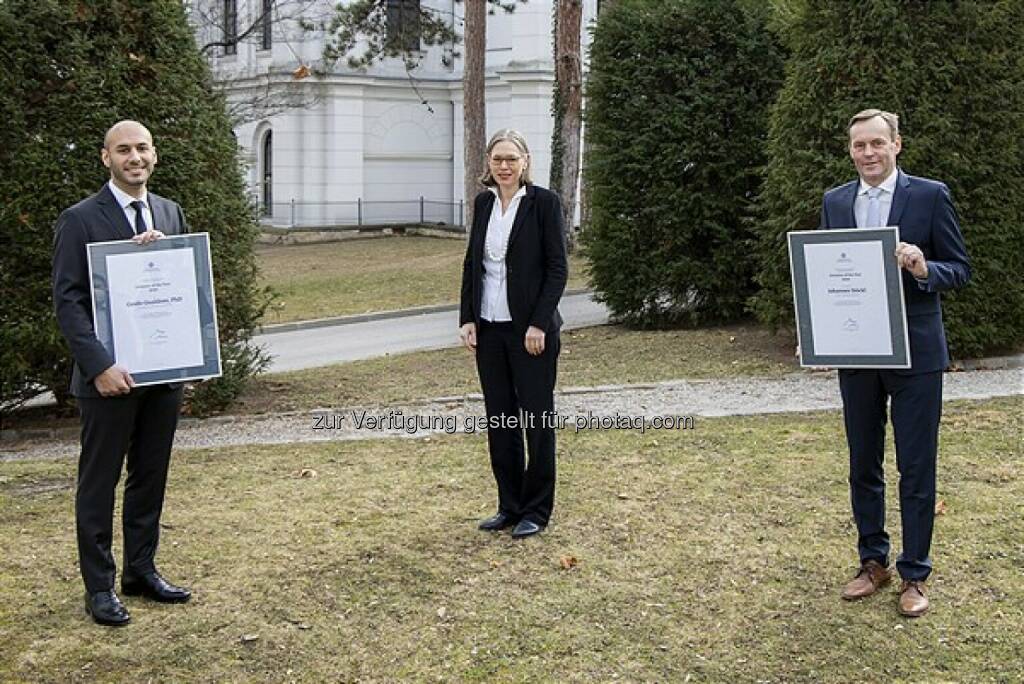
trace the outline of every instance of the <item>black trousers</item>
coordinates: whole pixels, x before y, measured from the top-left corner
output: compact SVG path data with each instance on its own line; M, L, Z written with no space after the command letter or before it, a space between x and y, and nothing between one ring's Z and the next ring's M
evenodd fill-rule
M498 488L498 509L516 519L526 519L543 526L548 524L554 503L556 469L555 456L554 404L553 395L556 378L560 340L558 331L546 333L544 352L538 356L529 355L524 346L524 333L517 332L512 323L491 323L483 321L478 325L476 359L489 423L488 437L491 465ZM524 452L524 431L528 457Z
M942 398L942 371L911 375L881 370L840 370L839 376L850 459L850 489L853 514L858 531L858 548L861 562L874 559L886 566L890 548L889 536L885 530L885 486L883 459L887 396L890 400L897 467L899 473L899 495L903 542L902 552L896 562L898 573L905 580L926 580L933 566L929 557L934 521L938 435Z
M124 574L138 576L155 570L154 560L159 540L159 527L172 444L182 400L182 388L158 385L133 389L129 395L105 398L78 398L82 428L76 499L76 524L80 567L87 592L92 593L113 589L116 567L111 549L115 492L127 454L127 470L123 506Z

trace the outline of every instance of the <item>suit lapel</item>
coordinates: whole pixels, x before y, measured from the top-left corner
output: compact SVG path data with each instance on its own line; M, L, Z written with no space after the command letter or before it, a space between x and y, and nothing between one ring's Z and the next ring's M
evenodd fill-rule
M170 212L170 205L160 197L149 191L148 196L154 224L153 228L161 231L166 235L176 234L180 232Z
M891 226L898 225L911 193L910 188L910 181L906 175L899 169L898 174L897 181L889 216L886 225Z
M108 185L105 184L97 196L97 201L101 208L101 211L117 234L126 239L134 236L134 230L128 221L123 211L110 190Z
M532 209L535 191L534 186L529 185L525 195L521 198L509 237L508 244L511 247L521 229L527 215Z
M843 212L847 217L848 225L852 227L857 227L856 215L854 208L855 202L860 185L859 180L851 183L848 190L841 195L841 200L843 204Z
M484 251L487 229L494 204L497 198L494 194L489 192L479 215L474 215L474 222L476 226L474 238L476 242L474 246L475 256L479 264L483 264Z

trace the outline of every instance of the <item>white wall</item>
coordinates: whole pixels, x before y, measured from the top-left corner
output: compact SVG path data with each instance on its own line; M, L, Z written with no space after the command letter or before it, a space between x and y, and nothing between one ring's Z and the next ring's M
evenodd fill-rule
M259 145L264 131L273 130L274 224L289 224L294 219L306 224L354 223L357 199L363 199L363 219L419 220L419 196L439 202L458 202L463 196L462 58L446 67L442 58L451 52L451 46L431 47L414 73L416 90L399 59L388 59L356 72L340 61L327 76L294 81L290 74L302 62L316 66L322 53L323 40L286 22L275 25L272 51L257 50L256 40L239 46L237 55L210 59L217 78L223 82L229 99L237 101L254 92L278 92L290 87L316 105L289 109L237 126L236 133L250 167L249 181L258 195L261 169ZM550 109L552 83L551 0L531 0L509 15L500 11L488 16L488 51L486 57L486 134L508 126L522 131L531 146L534 182L548 185L552 125ZM324 16L333 4L328 0L285 0L279 3L283 13L301 6L309 17ZM424 6L461 17L462 4L449 0L424 0ZM258 0L238 0L241 27L246 16L253 16ZM597 0L584 0L584 25L594 16ZM427 204L427 218L442 219L450 214ZM200 45L211 38L211 29L197 28ZM584 27L584 46L590 39Z

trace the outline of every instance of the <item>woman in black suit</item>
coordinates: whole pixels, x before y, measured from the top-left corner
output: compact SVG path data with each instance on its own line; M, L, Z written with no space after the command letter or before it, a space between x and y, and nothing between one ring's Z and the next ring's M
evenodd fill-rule
M562 321L557 306L566 284L568 271L560 201L555 194L531 183L529 149L521 133L507 129L496 132L487 145L487 170L480 181L489 188L475 197L473 225L463 268L460 315L460 338L475 355L488 417L488 441L492 468L498 487L498 509L495 515L479 523L480 529L493 531L515 526L511 536L519 538L539 533L548 523L554 503L555 476L554 389L560 345L559 332ZM529 454L528 466L524 451L523 430Z

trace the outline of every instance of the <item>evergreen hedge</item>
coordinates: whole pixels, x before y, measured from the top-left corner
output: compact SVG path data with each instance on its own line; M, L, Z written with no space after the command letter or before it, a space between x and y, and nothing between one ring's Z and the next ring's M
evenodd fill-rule
M760 202L759 242L761 291L751 301L760 318L775 326L792 324L792 301L785 232L817 228L823 191L857 177L848 153L846 122L857 111L874 106L900 114L903 150L897 163L908 173L942 180L950 187L972 263L972 280L964 290L944 294L944 314L951 354L960 358L1021 347L1024 335L1024 201L1024 3L1014 0L975 2L864 0L854 3L810 0L790 4L791 13L784 16L781 31L790 53L783 89L772 112L764 190Z
M745 218L759 187L768 109L782 81L782 51L751 3L722 0L714 3L692 0L623 0L603 9L594 33L587 96L587 136L591 147L585 172L592 205L592 222L583 235L584 250L589 260L592 285L616 317L640 326L725 320L741 317L752 288L755 261L749 251L750 227Z
M224 371L223 379L197 385L189 400L195 412L222 407L266 361L248 340L267 303L267 293L259 288L253 249L256 235L255 212L247 198L237 154L237 147L222 99L211 90L208 66L198 51L180 0L75 0L5 0L0 3L0 162L0 358L1 404L11 407L46 387L65 398L71 357L54 320L50 280L54 223L61 210L97 191L110 176L98 157L105 129L122 118L138 119L151 130L160 157L150 188L182 204L193 232L210 231Z

